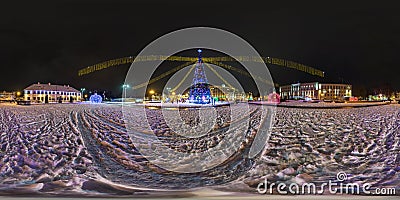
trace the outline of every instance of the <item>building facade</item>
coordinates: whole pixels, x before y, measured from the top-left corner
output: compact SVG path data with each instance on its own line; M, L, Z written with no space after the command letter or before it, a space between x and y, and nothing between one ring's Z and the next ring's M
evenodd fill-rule
M288 85L282 86L279 88L281 99L308 99L329 100L343 100L348 97L352 96L352 85L346 84L323 83L315 82L310 83L299 83Z
M0 102L11 102L16 100L17 98L17 92L11 92L4 91L0 92Z
M39 103L72 102L81 101L82 97L82 96L81 92L72 87L68 85L58 85L46 84L36 83L38 84L33 84L28 87L24 90L24 100L27 101L35 102Z

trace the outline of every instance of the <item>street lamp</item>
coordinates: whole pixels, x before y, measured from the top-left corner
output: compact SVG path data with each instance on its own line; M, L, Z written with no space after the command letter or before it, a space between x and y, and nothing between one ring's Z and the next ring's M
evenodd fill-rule
M154 99L155 90L154 92L154 90L150 90L149 93L151 95L150 98L151 96L151 101L155 100Z
M126 92L127 88L131 87L127 84L125 84L121 87L123 87L124 97L126 100Z
M84 97L84 91L87 89L84 88L79 89L81 90L81 96ZM87 96L87 95L86 94L86 96ZM85 98L85 100L86 100L86 99Z

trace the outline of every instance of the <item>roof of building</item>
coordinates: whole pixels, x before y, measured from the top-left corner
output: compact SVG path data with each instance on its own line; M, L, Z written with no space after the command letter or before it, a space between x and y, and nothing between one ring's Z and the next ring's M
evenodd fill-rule
M279 87L291 87L293 85L312 85L317 83L321 85L333 85L348 86L352 86L351 84L341 83L329 83L313 82L309 82L303 83L297 82L299 83L295 83L286 85L282 85Z
M37 90L54 91L72 92L79 92L78 90L74 88L69 86L70 85L53 85L49 83L50 84L44 84L36 83L38 84L33 84L24 89L27 90Z
M0 94L3 95L13 95L14 93L15 92L1 91L0 90Z

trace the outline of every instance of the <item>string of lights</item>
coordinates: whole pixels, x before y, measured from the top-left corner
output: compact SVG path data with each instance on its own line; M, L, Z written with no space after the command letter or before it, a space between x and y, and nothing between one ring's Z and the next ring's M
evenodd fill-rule
M173 92L177 90L183 83L187 78L191 72L192 72L196 65L194 63L193 65L190 69L185 75L183 79L171 90Z
M206 57L202 58L204 63L223 62L263 62L267 64L271 64L275 65L289 68L304 72L315 76L324 77L324 72L309 66L304 65L299 63L278 58L266 57L240 56L235 56L231 57L225 56L227 57ZM192 62L196 62L198 58L194 57L173 56L153 55L148 56L138 56L134 57L132 56L120 58L115 59L99 63L83 68L78 71L78 76L81 76L105 69L110 67L117 66L125 64L129 64L135 61L141 62L152 61L165 61Z
M187 62L172 69L168 71L163 73L147 82L142 83L131 88L134 89L138 89L144 87L157 81L168 76L169 75L184 68L185 67L189 66L189 65L194 62ZM237 72L241 74L251 78L252 77L248 72L223 63L214 61L208 61L212 64L219 66L228 70L236 71ZM191 68L177 86L172 89L171 92L176 91L176 89L180 87L180 86L186 79L193 70L195 66L192 66ZM226 85L230 86L230 84L224 79L222 77L218 72L211 68L210 68ZM255 77L261 81L268 84L272 84L273 83L266 80L259 76ZM279 84L275 84L276 87L279 87ZM209 67L207 63L204 64Z
M219 78L226 84L224 85L228 85L231 89L232 88L234 87L228 82L211 66L207 63L204 64Z
M227 64L221 62L213 61L209 61L209 63L219 66L228 70L231 70L239 73L248 77L253 78L253 76L246 71L242 70ZM278 84L274 84L270 81L266 80L263 78L259 76L254 76L254 78L267 84L274 85L277 87L279 87L279 85Z
M158 81L159 80L166 77L175 72L180 70L181 69L190 65L194 63L191 61L189 61L170 70L152 79L148 82L142 83L131 88L136 89L137 89L141 88Z

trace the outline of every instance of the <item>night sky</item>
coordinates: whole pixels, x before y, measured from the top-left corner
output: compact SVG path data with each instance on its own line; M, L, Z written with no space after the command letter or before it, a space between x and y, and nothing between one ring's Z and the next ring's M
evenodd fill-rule
M325 71L326 77L322 79L302 72L275 66L269 66L274 81L280 84L313 81L345 83L353 84L355 92L360 90L388 86L400 91L400 79L397 73L400 42L400 13L394 1L376 1L370 4L363 1L332 1L328 3L324 1L270 1L260 4L248 1L179 1L174 3L170 1L142 1L138 2L114 0L81 1L2 1L0 16L0 54L1 68L0 91L22 90L33 83L69 84L77 89L84 87L90 90L107 90L115 96L120 95L122 85L129 65L115 67L80 77L76 75L80 68L111 59L138 54L148 43L165 34L183 28L201 26L220 28L236 34L248 41L262 55L294 61Z

